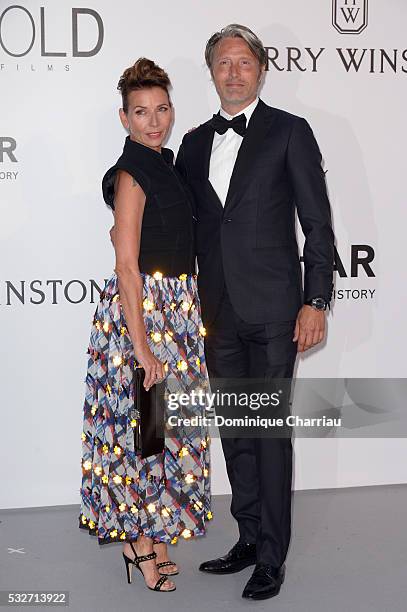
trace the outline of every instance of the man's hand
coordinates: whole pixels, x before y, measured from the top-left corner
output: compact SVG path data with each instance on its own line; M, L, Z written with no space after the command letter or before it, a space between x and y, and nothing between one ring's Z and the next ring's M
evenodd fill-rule
M293 340L294 342L298 340L297 351L302 352L321 342L323 340L325 332L325 311L319 311L308 305L303 305L298 314L296 322Z
M115 226L113 225L110 230L109 232L110 234L111 241L114 247L115 245Z

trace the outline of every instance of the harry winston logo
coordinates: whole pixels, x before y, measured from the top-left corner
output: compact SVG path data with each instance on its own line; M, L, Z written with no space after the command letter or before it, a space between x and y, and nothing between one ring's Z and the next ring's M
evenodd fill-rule
M332 22L337 31L344 34L359 34L368 26L368 0L332 0Z

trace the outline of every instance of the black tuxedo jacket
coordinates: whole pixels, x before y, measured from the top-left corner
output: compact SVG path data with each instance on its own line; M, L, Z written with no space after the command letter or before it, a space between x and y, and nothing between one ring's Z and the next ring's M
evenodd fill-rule
M214 133L209 121L184 136L176 161L177 168L193 192L195 205L196 227L196 250L199 268L198 283L204 324L209 326L216 314L225 283L234 311L247 323L263 323L295 319L303 302L319 295L330 301L333 286L334 238L324 173L321 166L321 153L310 126L304 119L270 106L260 100L253 113L238 153L224 208L208 179L210 159ZM305 238L304 252L304 288L295 229L295 209L298 215Z

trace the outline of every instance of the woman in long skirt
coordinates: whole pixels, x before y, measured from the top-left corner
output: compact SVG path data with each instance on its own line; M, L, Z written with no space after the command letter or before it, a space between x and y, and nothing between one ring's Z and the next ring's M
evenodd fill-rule
M122 95L121 122L128 131L122 155L103 177L103 196L115 215L115 270L104 287L92 321L83 418L81 504L78 526L98 538L99 544L122 541L127 580L131 582L133 565L142 572L146 585L152 590L173 591L176 585L168 578L178 573L178 567L168 556L168 544L205 534L206 522L212 518L210 507L209 434L204 424L205 402L202 398L209 389L203 346L205 331L202 325L195 270L193 201L173 165L173 152L162 145L172 122L172 106L168 91L170 84L167 74L152 61L142 58L123 73L118 86ZM163 451L143 458L138 447L135 432L140 426L140 414L133 377L136 366L145 368L144 387L148 390L163 380L166 394L200 392L200 401L190 402L187 409L172 412L172 416L197 416L195 425L166 426Z

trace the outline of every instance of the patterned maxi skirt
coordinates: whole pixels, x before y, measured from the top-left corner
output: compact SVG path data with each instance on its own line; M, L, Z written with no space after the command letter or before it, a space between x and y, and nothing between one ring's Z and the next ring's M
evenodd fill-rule
M212 519L209 466L209 433L201 417L196 426L177 427L165 432L164 452L143 459L134 446L134 431L139 415L134 401L133 372L136 362L119 295L118 279L115 272L106 283L96 309L91 330L86 381L86 392L83 410L81 503L79 519L79 527L96 536L100 545L115 541L132 541L143 535L158 541L176 544L179 535L185 539L205 534L205 521ZM187 393L194 389L208 390L208 380L204 352L204 330L202 323L196 276L183 274L179 277L162 277L158 272L153 276L143 273L143 311L148 343L152 351L165 365L166 374L165 385L180 392ZM205 402L196 402L193 412L195 416L205 417Z

